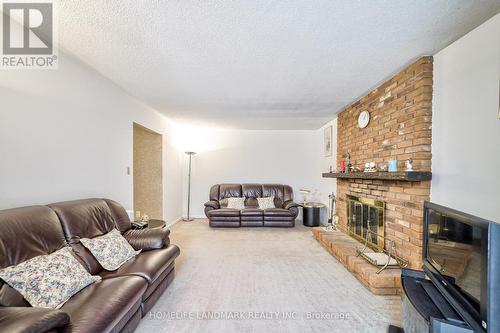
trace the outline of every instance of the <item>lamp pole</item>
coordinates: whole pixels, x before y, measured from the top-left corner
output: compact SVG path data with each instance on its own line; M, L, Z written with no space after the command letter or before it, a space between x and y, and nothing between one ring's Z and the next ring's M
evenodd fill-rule
M192 160L192 156L196 154L195 152L185 152L189 157L188 176L188 189L187 208L187 217L182 220L187 221L193 221L193 218L190 218L190 196L191 188L190 190L191 184L191 176Z

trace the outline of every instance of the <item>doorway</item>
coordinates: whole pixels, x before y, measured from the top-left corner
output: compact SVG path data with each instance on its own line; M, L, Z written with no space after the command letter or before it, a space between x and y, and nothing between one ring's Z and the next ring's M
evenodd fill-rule
M156 219L163 219L163 184L162 135L134 122L133 127L133 184L134 210L136 219L146 214L151 218Z

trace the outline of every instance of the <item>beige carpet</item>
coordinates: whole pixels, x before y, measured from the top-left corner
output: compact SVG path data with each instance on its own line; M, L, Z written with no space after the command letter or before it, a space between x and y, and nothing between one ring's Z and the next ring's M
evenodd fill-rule
M210 229L206 220L198 220L194 222L180 222L172 227L171 242L181 247L181 256L177 259L175 279L148 315L140 323L137 332L265 332L344 332L386 332L389 324L400 324L400 297L374 296L314 240L310 229L299 225L292 229L262 228Z

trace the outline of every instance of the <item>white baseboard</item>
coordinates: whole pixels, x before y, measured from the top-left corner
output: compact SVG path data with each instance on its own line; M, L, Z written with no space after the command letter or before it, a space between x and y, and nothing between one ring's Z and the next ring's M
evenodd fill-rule
M181 217L183 216L179 217L175 220L171 222L166 224L166 227L169 228L170 228L177 223L181 221L182 221L183 218Z

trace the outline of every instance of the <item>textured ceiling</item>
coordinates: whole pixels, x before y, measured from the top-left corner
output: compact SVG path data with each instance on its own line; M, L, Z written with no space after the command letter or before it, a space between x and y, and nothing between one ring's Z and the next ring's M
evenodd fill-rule
M343 0L313 1L291 0L287 1L255 0L222 1L204 0L153 1L139 0L108 1L98 0L73 1L58 1L59 19L59 40L62 48L85 62L135 97L173 119L184 122L201 123L251 129L316 129L331 119L341 108L372 88L418 56L435 53L500 11L500 0L442 0L386 1L376 0L354 1Z

